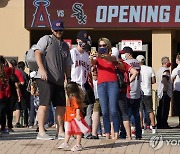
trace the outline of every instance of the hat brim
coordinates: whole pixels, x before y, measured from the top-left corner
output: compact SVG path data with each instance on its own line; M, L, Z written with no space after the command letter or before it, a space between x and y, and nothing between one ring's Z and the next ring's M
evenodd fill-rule
M54 31L59 30L64 30L64 28L52 28Z
M120 50L119 53L120 54L125 54L124 50Z
M78 37L77 39L81 40L82 41L87 41L85 42L90 41L90 39L86 39Z

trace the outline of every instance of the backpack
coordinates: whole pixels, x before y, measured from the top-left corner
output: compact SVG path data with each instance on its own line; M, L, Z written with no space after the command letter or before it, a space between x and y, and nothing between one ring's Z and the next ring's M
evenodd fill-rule
M36 62L35 56L36 44L32 45L32 46L27 52L26 50L25 57L25 63L27 67L28 68L32 71L37 71L38 70L38 66ZM46 35L46 36L48 40L47 42L48 42L45 49L46 51L48 47L49 46L51 41L50 42L51 36L50 35Z
M35 59L35 52L34 52L36 45L35 44L33 45L32 46L27 52L26 50L25 57L25 63L27 67L28 68L32 71L34 71L38 70L38 66Z
M115 66L115 70L118 80L119 89L122 90L126 89L127 85L127 83L124 78L124 72L123 72L118 69L119 68Z

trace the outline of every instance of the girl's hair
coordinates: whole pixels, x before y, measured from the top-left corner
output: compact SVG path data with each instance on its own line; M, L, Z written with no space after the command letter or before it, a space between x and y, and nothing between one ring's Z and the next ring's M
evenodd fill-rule
M8 78L4 70L4 68L6 61L3 56L0 56L0 81L5 84L7 85L8 83Z
M110 40L107 38L100 38L98 41L98 46L101 40L102 41L106 44L107 44L108 53L111 53L113 51L111 50L112 46Z
M84 106L83 101L84 103L84 95L82 90L79 85L75 82L70 82L68 83L67 83L66 87L66 91L67 95L69 98L74 97L76 97L77 101L81 107L81 110Z
M0 56L0 77L2 80L5 76L5 74L4 70L5 60L3 56Z

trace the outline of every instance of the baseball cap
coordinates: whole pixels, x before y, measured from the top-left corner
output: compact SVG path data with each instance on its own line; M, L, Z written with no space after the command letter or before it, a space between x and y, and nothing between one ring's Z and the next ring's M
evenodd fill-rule
M64 24L61 20L57 20L52 22L52 27L51 27L54 31L59 30L64 30Z
M124 50L120 50L120 54L128 53L133 54L133 49L131 47L127 46L122 49Z
M80 31L79 33L78 31L77 38L78 39L79 39L83 41L90 41L89 36L87 32L88 31Z
M140 62L142 62L144 60L145 62L145 57L143 55L139 55L135 58Z

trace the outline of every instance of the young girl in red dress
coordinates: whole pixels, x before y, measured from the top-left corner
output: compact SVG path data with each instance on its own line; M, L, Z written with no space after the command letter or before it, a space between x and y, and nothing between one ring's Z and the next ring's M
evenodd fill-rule
M82 111L84 106L83 103L84 98L82 90L80 88L77 83L73 82L69 82L66 87L66 92L68 97L66 106L66 110L64 118L65 126L65 141L57 148L62 149L64 149L69 147L69 145L68 143L70 139L71 135L77 136L76 137L76 145L70 150L73 151L79 151L83 149L81 143L82 134L87 134L85 133L90 132L90 129L88 125L85 121L82 115Z

